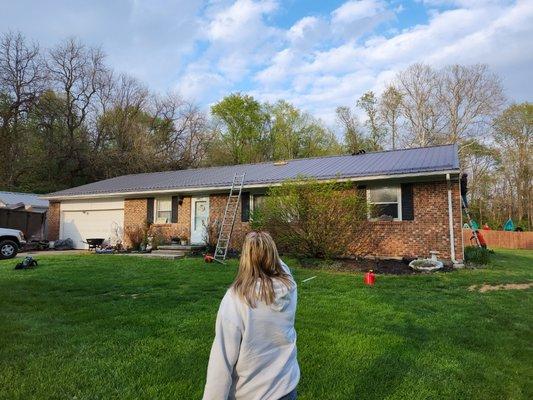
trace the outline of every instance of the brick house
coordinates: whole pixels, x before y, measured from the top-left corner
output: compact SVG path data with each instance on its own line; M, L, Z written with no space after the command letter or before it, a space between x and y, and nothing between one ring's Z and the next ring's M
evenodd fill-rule
M427 147L367 153L363 154L321 157L274 162L205 168L121 176L45 195L50 202L49 215L49 240L71 237L78 248L85 248L84 239L93 237L121 240L125 228L151 223L168 237L186 237L192 243L202 243L205 236L205 224L222 218L231 182L235 173L247 173L231 246L238 248L244 234L250 229L249 215L270 187L297 176L309 176L321 181L335 179L354 182L354 193L363 193L382 218L368 218L376 248L372 254L383 257L428 256L431 250L439 251L441 258L459 262L463 260L463 245L461 232L462 220L460 201L458 149L456 145Z

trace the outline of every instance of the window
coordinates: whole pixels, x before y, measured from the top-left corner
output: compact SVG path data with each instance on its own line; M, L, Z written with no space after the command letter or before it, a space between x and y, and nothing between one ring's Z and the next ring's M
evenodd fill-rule
M160 198L156 199L155 210L155 223L170 223L172 216L172 200L169 196L168 198Z
M401 190L399 186L376 186L368 188L367 193L367 199L371 207L369 215L369 219L388 220L402 220L401 209Z
M254 194L253 197L253 208L252 206L253 211L255 211L259 210L264 203L265 201L266 195L262 194Z

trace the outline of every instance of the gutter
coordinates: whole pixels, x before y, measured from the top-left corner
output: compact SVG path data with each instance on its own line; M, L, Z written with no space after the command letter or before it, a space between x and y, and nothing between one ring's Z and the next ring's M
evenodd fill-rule
M455 238L453 224L453 216L452 197L452 193L450 175L448 172L446 175L447 186L448 192L448 211L449 221L450 243L451 261L456 265L457 261L455 258Z
M225 186L186 187L182 188L162 189L156 189L140 191L118 192L106 192L89 194L67 195L47 195L41 196L41 198L54 201L88 199L114 197L119 197L146 196L163 194L178 193L188 194L190 193L221 192L230 190L231 185ZM413 178L450 175L451 174L459 174L460 170L455 169L441 171L386 175L368 176L348 178L339 178L319 179L320 182L330 182L334 181L341 182L353 182L402 179L405 178ZM267 188L273 186L279 186L284 182L280 181L278 182L270 182L251 184L244 184L243 189Z

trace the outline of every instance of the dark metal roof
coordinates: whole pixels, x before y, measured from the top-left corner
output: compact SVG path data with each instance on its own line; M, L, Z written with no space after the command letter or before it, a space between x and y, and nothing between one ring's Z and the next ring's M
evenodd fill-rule
M459 169L457 145L444 145L440 146L385 151L354 155L332 156L290 160L283 164L271 162L183 170L129 175L121 176L52 193L44 197L68 197L116 193L153 192L168 190L184 190L196 188L221 188L230 186L235 173L246 173L245 185L262 185L266 186L303 175L318 179L375 177L384 175L389 176L404 174L418 174Z

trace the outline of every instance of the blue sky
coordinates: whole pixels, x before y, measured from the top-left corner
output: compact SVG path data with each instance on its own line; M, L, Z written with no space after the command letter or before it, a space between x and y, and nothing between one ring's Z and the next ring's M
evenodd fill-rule
M236 91L247 92L266 102L284 98L330 123L334 123L334 109L340 105L352 105L365 90L379 91L398 71L415 62L424 62L438 67L452 63L485 63L501 77L508 99L517 101L532 100L533 79L533 0L389 0L284 0L145 0L84 1L66 0L30 1L0 0L0 32L10 30L18 31L48 47L69 36L76 36L88 44L101 46L107 54L109 64L118 71L133 75L159 92L176 91L206 108L227 94Z

